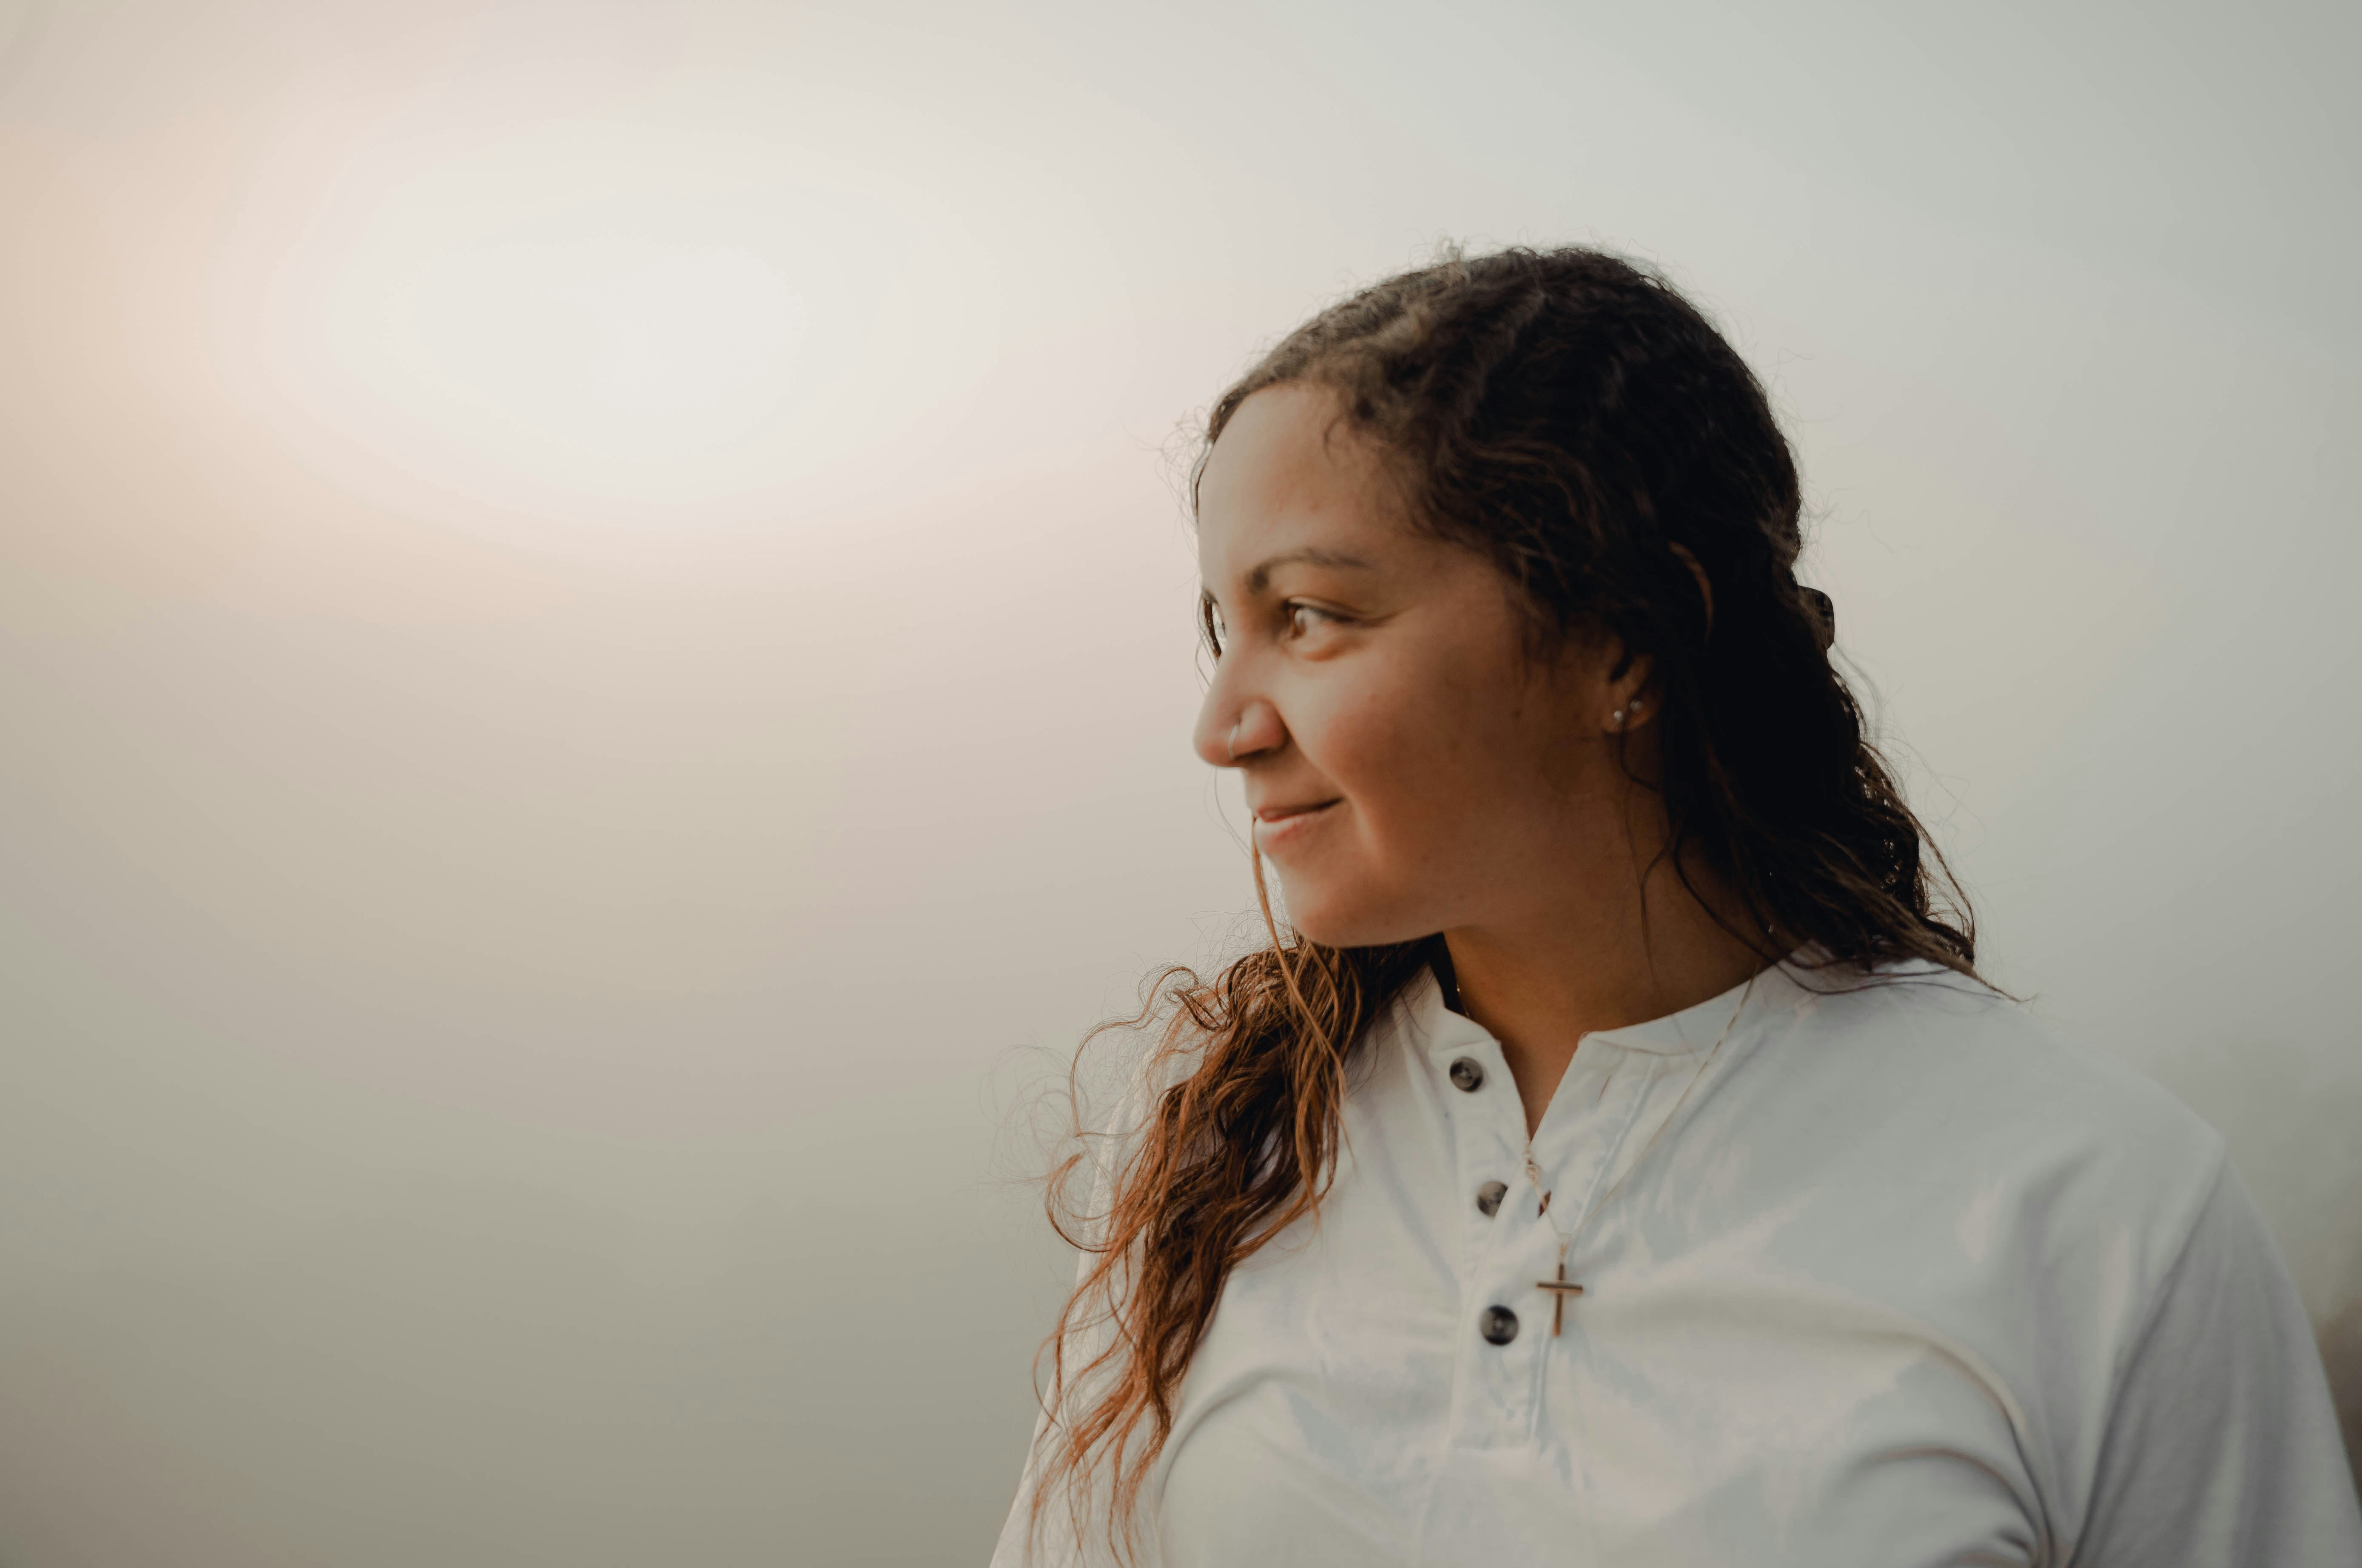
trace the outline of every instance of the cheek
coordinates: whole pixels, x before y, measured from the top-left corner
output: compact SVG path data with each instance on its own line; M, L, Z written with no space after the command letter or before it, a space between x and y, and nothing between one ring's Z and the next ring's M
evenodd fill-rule
M1352 804L1365 831L1391 841L1407 841L1450 831L1455 819L1484 807L1489 781L1498 783L1497 761L1506 737L1488 731L1498 721L1497 696L1488 705L1473 682L1429 681L1375 684L1342 696L1319 715L1314 731L1301 738L1308 756Z
M1601 747L1587 742L1573 717L1539 690L1519 693L1509 671L1468 671L1464 679L1425 682L1407 699L1339 716L1337 781L1355 805L1364 848L1392 867L1390 874L1425 881L1451 867L1491 868L1486 876L1514 872L1537 852L1594 817L1593 803L1608 791Z

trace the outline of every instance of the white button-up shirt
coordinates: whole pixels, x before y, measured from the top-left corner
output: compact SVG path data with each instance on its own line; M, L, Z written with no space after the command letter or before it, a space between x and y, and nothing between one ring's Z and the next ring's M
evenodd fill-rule
M2211 1130L2161 1090L2114 1060L2054 1038L2019 1008L1931 965L1906 965L1862 989L1783 968L1666 1019L1584 1036L1531 1142L1541 1189L1528 1180L1522 1104L1497 1040L1445 1003L1427 971L1378 1019L1352 1061L1337 1179L1319 1209L1234 1269L1181 1387L1173 1430L1142 1492L1144 1558L1170 1568L1416 1564L1938 1565L2362 1564L2362 1527L2317 1353L2285 1270ZM1106 1561L1103 1542L1076 1548L1058 1498L1029 1547L1030 1467L994 1565ZM1584 1285L1551 1332L1560 1236L1551 1222L1574 1228L1566 1277ZM1479 1197L1492 1181L1507 1188L1491 1214Z

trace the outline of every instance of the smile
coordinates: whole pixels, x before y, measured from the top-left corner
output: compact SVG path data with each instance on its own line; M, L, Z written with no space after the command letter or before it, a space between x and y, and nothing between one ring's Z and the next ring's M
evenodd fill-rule
M1306 806L1269 808L1258 813L1253 828L1257 845L1268 850L1300 839L1341 801L1332 800Z

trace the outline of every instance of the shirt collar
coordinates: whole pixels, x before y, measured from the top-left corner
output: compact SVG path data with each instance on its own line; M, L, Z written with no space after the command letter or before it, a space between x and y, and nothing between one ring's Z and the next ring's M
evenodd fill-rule
M1760 1015L1768 1004L1790 1010L1797 1005L1802 991L1783 964L1773 965L1753 978L1751 992L1746 981L1676 1013L1662 1017L1584 1036L1583 1047L1602 1046L1673 1058L1706 1052L1744 1020L1739 1014ZM1414 1044L1436 1051L1462 1049L1482 1043L1498 1044L1480 1024L1445 1005L1442 988L1432 966L1423 968L1403 994L1403 1004Z

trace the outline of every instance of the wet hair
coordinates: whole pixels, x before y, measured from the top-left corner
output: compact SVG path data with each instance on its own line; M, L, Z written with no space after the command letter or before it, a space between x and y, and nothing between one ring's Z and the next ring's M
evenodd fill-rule
M1660 795L1669 830L1661 860L1694 897L1693 866L1707 868L1723 897L1700 904L1768 963L1792 958L1862 981L1896 960L1921 959L1974 977L1973 922L1965 899L1868 738L1861 711L1833 660L1830 603L1795 580L1802 501L1795 463L1756 377L1703 314L1659 276L1600 250L1572 247L1450 258L1355 292L1292 332L1212 405L1204 453L1254 392L1289 383L1330 389L1352 429L1374 440L1401 488L1411 526L1482 554L1510 584L1529 658L1603 632L1653 662L1658 759L1646 784ZM1142 1081L1159 1082L1090 1212L1078 1212L1068 1189L1088 1159L1077 1151L1052 1174L1052 1223L1092 1257L1044 1350L1053 1369L1036 1466L1033 1527L1048 1497L1063 1487L1078 1533L1102 1523L1120 1553L1132 1540L1140 1486L1169 1433L1178 1388L1232 1266L1317 1207L1333 1174L1347 1063L1366 1028L1428 965L1449 974L1440 937L1380 947L1327 948L1274 924L1259 855L1253 872L1270 941L1207 981L1177 965L1153 977L1133 1028L1164 1018ZM1070 1335L1104 1330L1106 1349L1070 1365ZM1199 631L1219 658L1220 626L1207 604Z

